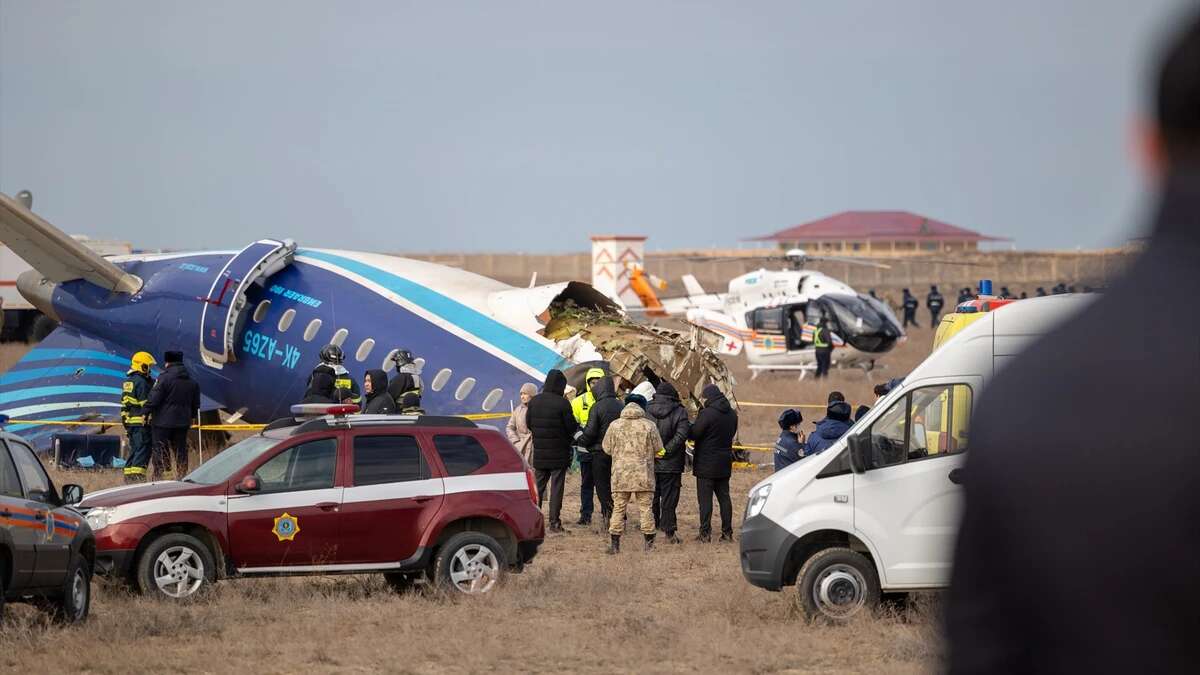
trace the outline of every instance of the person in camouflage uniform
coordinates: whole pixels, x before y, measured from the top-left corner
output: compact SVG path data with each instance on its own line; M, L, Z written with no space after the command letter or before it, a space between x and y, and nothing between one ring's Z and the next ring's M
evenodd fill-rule
M644 537L646 550L652 550L655 537L655 524L652 512L652 500L655 486L654 465L655 455L663 445L655 424L646 417L643 408L635 403L629 403L623 409L619 418L611 423L603 439L602 450L612 458L612 481L613 509L609 526L611 542L607 552L613 555L620 551L620 536L624 529L626 507L632 501L637 503L640 515L640 527Z

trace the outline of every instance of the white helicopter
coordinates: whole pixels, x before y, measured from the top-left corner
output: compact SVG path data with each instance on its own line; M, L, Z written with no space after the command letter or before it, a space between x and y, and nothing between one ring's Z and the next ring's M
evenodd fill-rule
M689 295L685 298L663 300L659 306L665 314L684 314L688 322L720 334L724 338L720 352L731 356L745 352L753 378L765 371L799 371L802 377L817 366L812 342L814 326L824 318L830 327L834 347L833 364L840 367L859 367L868 372L873 368L879 355L892 349L905 335L900 322L887 304L875 297L857 292L847 284L804 266L811 261L828 261L891 269L888 265L856 258L813 256L800 249L790 249L780 256L765 256L760 259L784 261L787 269L769 270L764 268L731 279L727 293L708 294L690 274L682 278ZM687 257L683 259L713 261L726 258Z

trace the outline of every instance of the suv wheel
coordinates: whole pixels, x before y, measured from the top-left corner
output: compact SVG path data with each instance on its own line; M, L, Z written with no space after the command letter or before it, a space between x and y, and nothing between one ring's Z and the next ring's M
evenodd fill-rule
M88 616L90 608L91 594L91 568L83 557L77 556L68 570L61 595L49 599L47 605L55 621L68 624L83 622Z
M191 597L215 581L215 564L211 553L205 545L193 536L181 533L173 533L160 536L147 546L138 561L136 569L136 582L141 593L174 599L182 599Z
M469 595L477 595L489 592L501 581L506 567L504 549L493 537L477 532L463 532L453 536L440 548L435 561L434 578L440 587Z
M798 576L797 584L801 609L808 618L843 622L858 614L865 609L874 609L880 601L880 586L874 565L864 556L847 548L828 548L818 552L806 561Z

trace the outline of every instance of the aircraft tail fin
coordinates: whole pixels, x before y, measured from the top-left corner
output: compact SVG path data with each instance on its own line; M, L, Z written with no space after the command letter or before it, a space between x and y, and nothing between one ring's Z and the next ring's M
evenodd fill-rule
M695 297L703 296L707 294L693 274L686 274L682 276L683 284L688 296Z
M0 194L0 240L48 280L60 282L81 278L103 288L122 293L137 293L143 282L136 276L128 273L30 211L24 204L4 194Z

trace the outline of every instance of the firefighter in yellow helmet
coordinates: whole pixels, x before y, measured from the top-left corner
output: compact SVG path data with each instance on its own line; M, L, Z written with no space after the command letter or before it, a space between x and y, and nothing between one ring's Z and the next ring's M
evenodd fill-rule
M128 373L123 385L121 403L121 417L128 439L130 454L124 469L125 482L139 482L145 480L152 447L151 433L145 407L154 382L150 374L151 367L157 363L149 353L142 351L133 355Z

